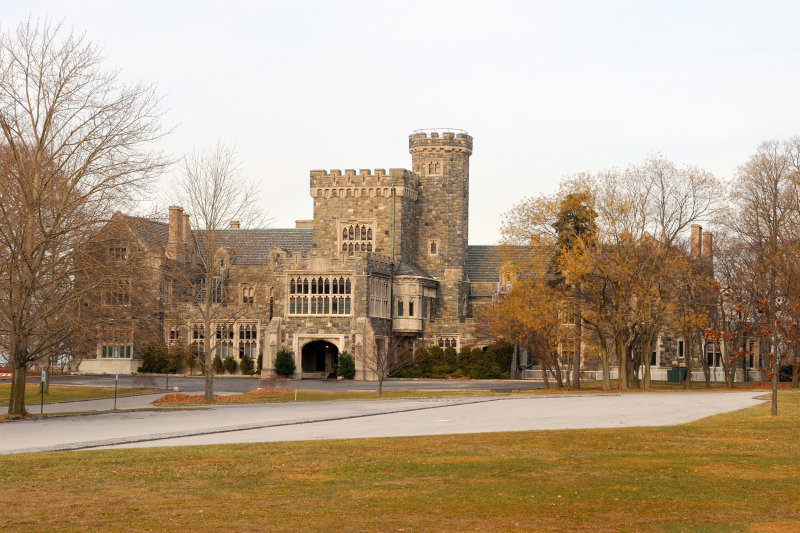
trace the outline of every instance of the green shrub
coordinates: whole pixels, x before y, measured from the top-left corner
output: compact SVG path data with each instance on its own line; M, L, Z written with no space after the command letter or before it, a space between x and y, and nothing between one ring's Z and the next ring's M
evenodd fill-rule
M239 366L241 374L246 375L252 375L254 372L254 361L246 354L242 356Z
M218 356L220 355L215 355L213 359L213 368L214 374L222 374L224 371L224 365L223 360Z
M292 352L283 346L276 354L275 365L275 374L282 376L289 376L294 374L296 367Z
M170 362L167 347L162 344L151 344L146 347L143 357L142 365L138 368L138 372L147 373L168 373L170 370Z
M451 347L447 347L444 351L443 355L443 359L445 363L450 365L454 365L458 364L458 357L455 348Z
M261 373L263 368L263 355L258 355L256 367L256 373Z
M444 362L444 354L443 349L437 346L433 346L428 349L429 360L435 362Z
M228 355L223 362L225 372L229 374L236 374L238 370L239 366L236 360L230 355Z
M353 379L356 373L354 359L347 351L343 351L338 357L337 372L338 376L344 379Z

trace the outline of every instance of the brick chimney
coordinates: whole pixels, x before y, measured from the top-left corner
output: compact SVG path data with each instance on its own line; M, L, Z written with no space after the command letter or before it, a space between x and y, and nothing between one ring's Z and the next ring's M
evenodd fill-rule
M690 255L692 259L699 259L701 255L702 243L702 227L697 224L691 224L691 250Z
M240 221L232 220L229 225L229 229L240 229Z
M710 261L713 259L713 234L706 232L702 234L702 257Z
M189 214L184 213L182 223L182 238L183 242L189 244L191 237L191 233L190 218Z
M183 209L178 206L169 206L168 242L165 251L168 258L178 261L182 259L182 255L181 251L182 247L183 228Z

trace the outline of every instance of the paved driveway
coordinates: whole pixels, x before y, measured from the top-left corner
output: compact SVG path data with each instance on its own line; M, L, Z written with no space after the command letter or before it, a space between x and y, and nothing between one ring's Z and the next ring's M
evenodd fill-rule
M54 418L0 424L0 454L110 446L156 446L378 437L554 429L669 425L682 423L719 413L740 409L761 403L756 392L717 392L673 393L636 393L621 395L576 395L553 397L498 397L286 403L215 406L210 408L186 411L151 411Z

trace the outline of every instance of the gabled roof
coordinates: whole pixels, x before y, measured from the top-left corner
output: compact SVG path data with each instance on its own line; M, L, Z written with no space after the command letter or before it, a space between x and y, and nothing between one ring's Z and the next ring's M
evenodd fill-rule
M503 258L499 246L489 245L472 245L467 247L466 269L469 280L473 282L499 282L499 270L503 262Z
M280 248L291 254L297 252L306 253L312 249L313 233L312 229L304 229L292 228L288 229L238 229L222 230L217 232L217 239L218 245L230 250L233 254L233 264L248 265L262 264L266 263L269 252L276 247ZM203 234L203 230L193 232L198 236ZM201 237L197 242L200 246L204 243Z
M411 276L432 279L436 279L416 264L402 260L401 260L395 269L394 274L396 276Z
M123 215L130 228L150 249L163 248L167 245L169 233L168 224L161 222L145 218Z

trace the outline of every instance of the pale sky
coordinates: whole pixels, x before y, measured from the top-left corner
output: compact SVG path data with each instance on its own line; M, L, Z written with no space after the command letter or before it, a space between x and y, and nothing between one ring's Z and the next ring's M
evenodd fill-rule
M474 2L461 0L332 2L156 1L38 1L4 0L0 4L0 26L5 32L30 15L61 19L105 48L108 68L120 68L125 79L155 82L164 96L165 124L176 128L162 147L175 156L222 141L237 147L244 173L260 184L262 208L275 218L272 227L294 227L294 220L312 217L309 178L310 169L409 168L408 134L418 128L447 127L465 129L474 137L470 188L470 244L496 243L502 214L523 197L553 191L561 177L637 163L656 151L676 162L700 166L722 178L730 178L762 141L800 135L800 2L792 1L632 1ZM162 189L180 173L178 167L163 177Z

